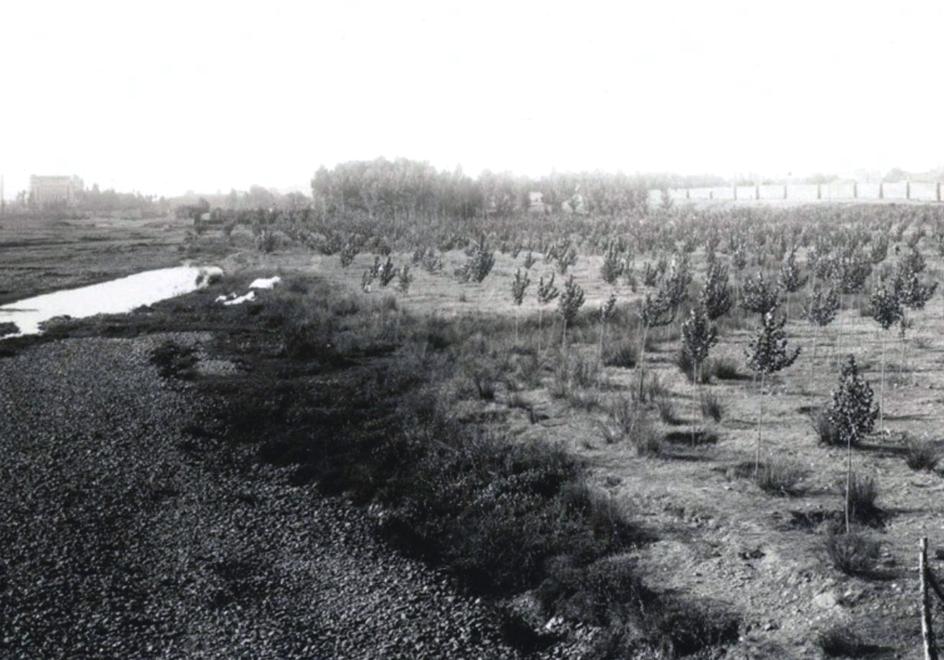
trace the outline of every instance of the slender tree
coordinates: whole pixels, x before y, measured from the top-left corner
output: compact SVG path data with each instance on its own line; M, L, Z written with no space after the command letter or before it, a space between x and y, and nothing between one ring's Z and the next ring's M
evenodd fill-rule
M704 285L700 294L699 301L710 320L714 321L728 313L733 305L733 300L728 283L728 269L719 259L713 259L709 264Z
M702 373L702 366L707 359L711 348L717 343L717 329L712 323L704 307L699 305L691 310L688 318L682 325L683 350L687 351L692 363L692 381L696 388L698 403L702 401L701 391ZM695 443L695 425L693 416L692 431L692 442ZM693 396L693 410L695 405L695 400Z
M781 265L778 281L779 286L788 294L793 294L800 290L807 282L808 277L802 275L796 259L796 249L795 245L787 254ZM786 304L786 316L790 317L790 296L785 294Z
M788 367L794 363L800 352L800 347L788 349L788 341L784 329L787 317L776 315L776 309L766 312L762 317L762 322L755 335L750 339L746 350L747 366L756 374L760 375L761 394L757 426L758 430L754 472L756 477L758 471L761 450L765 391L765 385L767 377Z
M763 272L758 272L755 277L749 277L743 282L741 306L749 311L759 314L765 315L778 307L782 298L782 290L779 284L766 280Z
M566 353L567 345L567 328L575 320L580 307L584 304L585 298L583 289L576 282L572 273L565 283L563 292L558 301L558 311L562 319L562 349Z
M880 429L884 432L884 396L886 343L885 338L887 331L902 318L903 313L898 291L895 287L888 287L884 281L880 282L870 295L870 310L872 317L879 325L882 330L881 337L881 370L879 404L880 414Z
M512 300L515 306L515 343L517 344L519 336L519 310L524 300L525 294L530 282L527 272L517 268L512 283Z
M600 329L599 359L602 364L604 352L604 346L607 324L614 314L617 300L615 294L611 294L610 296L600 307L599 313L601 326Z
M839 294L836 288L832 286L816 289L807 301L804 311L807 320L815 327L814 331L808 383L808 389L812 390L813 378L813 373L816 357L818 334L835 319L840 305Z
M875 403L871 386L861 378L854 356L849 354L841 372L838 386L832 393L831 401L827 408L827 415L842 441L846 442L847 450L845 496L845 526L847 535L851 530L850 519L850 494L852 474L852 447L858 444L861 438L872 431L879 410Z
M543 314L544 306L555 300L559 296L560 292L554 281L556 276L551 272L546 283L542 275L539 279L537 294L537 300L539 304L539 349L540 351L541 339L543 332Z

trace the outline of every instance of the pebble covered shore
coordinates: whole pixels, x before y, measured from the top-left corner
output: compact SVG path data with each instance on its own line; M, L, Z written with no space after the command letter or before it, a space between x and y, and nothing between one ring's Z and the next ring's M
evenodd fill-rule
M163 380L149 360L150 350L169 338L184 344L206 339L191 333L125 339L81 338L44 343L0 360L0 558L0 657L49 658L119 657L190 658L514 658L518 654L500 640L496 615L486 604L456 590L448 579L423 565L393 552L373 537L364 511L306 488L292 487L276 470L253 463L211 437L186 431L197 416L213 414L187 383Z

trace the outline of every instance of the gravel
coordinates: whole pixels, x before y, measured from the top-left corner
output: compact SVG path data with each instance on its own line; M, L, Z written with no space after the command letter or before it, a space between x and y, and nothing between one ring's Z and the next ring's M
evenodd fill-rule
M148 360L149 352L166 340L197 345L207 337L189 332L128 339L69 339L39 345L0 361L0 539L0 656L34 658L96 657L219 658L518 657L499 637L497 616L487 604L458 591L445 576L390 550L372 536L365 512L340 500L323 498L309 487L291 487L281 471L249 461L247 448L230 448L204 433L187 433L194 419L213 415L212 404L196 396L190 383L163 380Z

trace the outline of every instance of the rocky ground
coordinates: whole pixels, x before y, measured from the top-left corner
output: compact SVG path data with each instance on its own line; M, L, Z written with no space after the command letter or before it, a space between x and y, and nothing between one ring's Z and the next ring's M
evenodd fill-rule
M292 487L276 469L259 465L192 426L195 417L213 413L187 382L163 379L149 361L150 351L167 337L151 336L133 339L75 338L42 344L0 360L0 534L0 656L33 658L86 657L236 658L515 657L517 653L501 641L498 618L486 604L457 591L445 577L382 546L371 534L364 512L341 501L321 498L309 487ZM191 334L172 336L176 343L197 343L207 338Z

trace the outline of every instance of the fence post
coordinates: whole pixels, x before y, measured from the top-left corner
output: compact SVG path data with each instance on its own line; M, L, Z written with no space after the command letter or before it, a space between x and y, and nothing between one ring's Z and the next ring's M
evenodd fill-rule
M853 181L853 199L857 199L858 197L858 186L857 181Z
M879 182L878 197L880 200L884 199L884 186L883 182Z
M924 655L925 660L938 660L938 656L934 641L931 614L931 606L928 589L927 544L927 537L922 537L919 542L919 569L920 581L922 638Z
M822 200L822 183L817 183L817 200Z
M686 200L690 200L690 188L686 188L685 191L685 198Z
M783 184L783 199L786 200L788 199L788 184Z
M936 201L940 202L941 200L941 184L939 180L937 183L936 181Z
M761 199L760 192L760 185L759 183L755 183L755 200L759 200Z
M907 181L906 182L906 200L910 200L911 196L911 191L910 180L909 180Z

